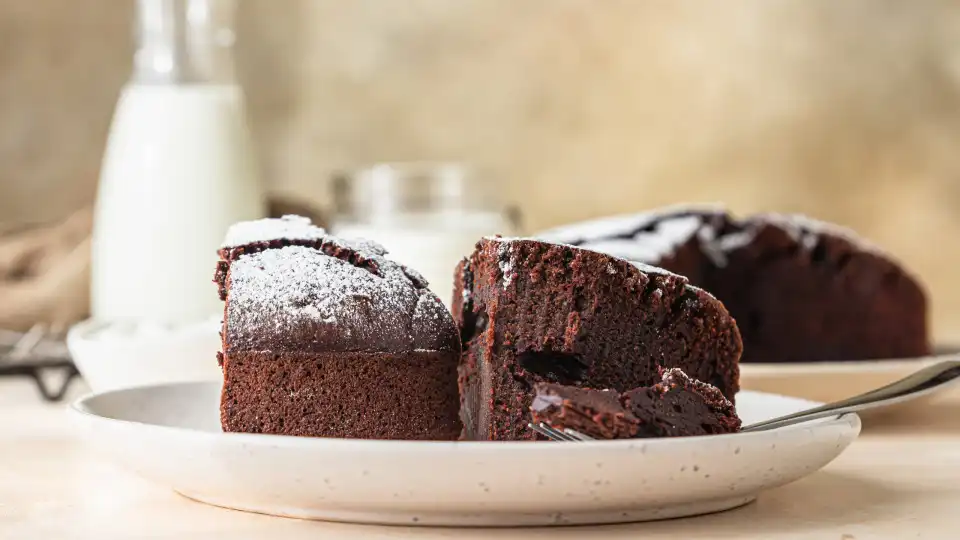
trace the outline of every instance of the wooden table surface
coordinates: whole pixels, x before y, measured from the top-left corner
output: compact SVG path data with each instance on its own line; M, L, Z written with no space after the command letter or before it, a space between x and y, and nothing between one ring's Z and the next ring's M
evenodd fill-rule
M0 539L119 538L169 538L292 539L447 538L460 540L518 538L559 540L569 538L625 539L727 538L750 539L826 539L843 540L927 538L944 539L960 538L960 390L949 392L924 408L867 424L863 435L836 461L808 478L761 495L758 501L743 508L714 515L660 522L610 526L503 530L379 527L304 521L245 513L211 507L182 498L164 487L148 483L96 455L81 443L61 405L42 404L32 385L23 380L0 381Z

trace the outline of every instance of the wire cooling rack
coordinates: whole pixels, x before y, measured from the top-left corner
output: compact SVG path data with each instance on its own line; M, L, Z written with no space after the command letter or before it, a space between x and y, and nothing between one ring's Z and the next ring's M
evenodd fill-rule
M69 354L62 332L53 332L43 325L36 325L25 333L0 329L0 377L27 377L33 380L41 396L45 401L54 402L62 400L72 383L77 377L79 373Z

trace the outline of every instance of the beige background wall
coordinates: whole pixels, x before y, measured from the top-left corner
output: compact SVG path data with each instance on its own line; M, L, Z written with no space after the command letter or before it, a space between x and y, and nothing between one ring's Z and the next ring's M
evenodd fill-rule
M312 0L241 0L238 60L265 173L273 189L325 202L325 180L334 169L382 160L461 159L485 165L506 200L520 202L532 227L686 200L724 201L741 211L760 209L802 211L853 226L904 259L924 277L933 291L938 334L960 336L960 289L953 280L960 255L954 240L960 228L960 4L946 1L751 1L730 5L629 0L421 0L408 2ZM111 109L129 70L133 5L131 0L0 0L0 222L41 221L58 217L91 200Z

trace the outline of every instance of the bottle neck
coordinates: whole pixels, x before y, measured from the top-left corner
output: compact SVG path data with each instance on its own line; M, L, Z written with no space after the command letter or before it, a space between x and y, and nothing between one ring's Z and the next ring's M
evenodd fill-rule
M134 62L133 82L159 84L230 84L235 82L233 55L235 36L234 20L235 0L138 0L138 44Z

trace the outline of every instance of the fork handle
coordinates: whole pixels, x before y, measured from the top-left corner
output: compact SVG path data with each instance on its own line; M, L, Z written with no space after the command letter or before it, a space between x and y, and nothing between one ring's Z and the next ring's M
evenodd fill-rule
M895 402L916 393L928 391L954 380L960 377L960 360L947 360L924 368L904 378L885 386L850 398L807 410L749 425L741 429L742 432L760 431L772 429L820 418L840 415L872 408Z

